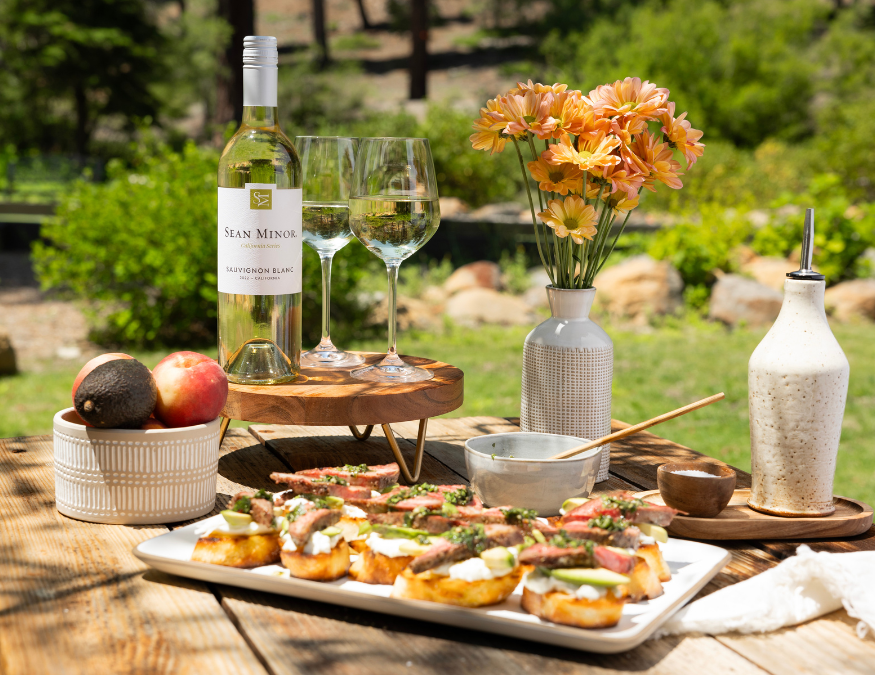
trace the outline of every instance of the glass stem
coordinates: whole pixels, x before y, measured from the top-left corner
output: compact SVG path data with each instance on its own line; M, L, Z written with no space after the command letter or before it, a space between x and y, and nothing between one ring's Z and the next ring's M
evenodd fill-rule
M380 365L401 365L404 363L397 354L396 345L397 305L397 282L400 263L387 263L388 289L388 344L387 355Z
M331 281L331 270L333 255L321 255L322 283L322 345L331 345L330 330L330 313Z

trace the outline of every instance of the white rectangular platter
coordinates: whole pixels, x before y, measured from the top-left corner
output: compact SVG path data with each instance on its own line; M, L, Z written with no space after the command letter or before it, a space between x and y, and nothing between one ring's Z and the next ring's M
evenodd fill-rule
M219 516L178 529L139 544L133 551L134 555L156 569L181 576L250 589L482 631L580 650L601 653L618 653L639 646L670 616L697 593L730 559L730 554L722 548L694 541L671 539L660 547L672 573L672 580L664 584L665 594L655 600L625 605L621 621L616 627L604 629L581 629L547 622L527 613L520 607L521 587L503 604L473 609L428 602L389 598L392 586L370 585L345 579L323 583L278 576L283 568L275 566L246 570L190 561L198 537L194 531L206 522L219 524L223 519Z

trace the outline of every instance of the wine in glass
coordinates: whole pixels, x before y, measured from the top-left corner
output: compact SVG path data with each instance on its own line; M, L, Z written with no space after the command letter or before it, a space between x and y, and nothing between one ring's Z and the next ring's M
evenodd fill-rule
M401 262L421 248L433 235L439 226L440 214L434 169L428 140L412 138L368 138L362 140L357 158L349 204L351 231L370 251L385 262L388 276L389 334L387 355L379 364L353 370L351 376L357 379L380 382L414 382L430 379L434 376L431 371L405 363L396 352L396 311L398 270Z
M322 336L319 345L301 355L301 367L352 367L364 362L360 355L338 349L332 342L330 335L330 309L331 269L333 256L352 239L349 222L349 204L350 188L358 145L358 138L300 136L294 141L302 162L303 176L303 240L319 254L322 270Z

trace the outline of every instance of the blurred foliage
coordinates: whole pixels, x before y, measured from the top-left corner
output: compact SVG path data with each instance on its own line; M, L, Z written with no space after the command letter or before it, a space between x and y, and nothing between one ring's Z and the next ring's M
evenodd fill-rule
M503 285L510 293L517 294L522 294L530 288L531 282L528 272L528 263L524 247L519 246L512 256L507 250L503 252L498 264L501 270L502 280Z
M647 252L658 260L668 260L680 273L685 285L685 299L692 307L701 307L710 295L710 287L716 279L714 270L735 271L734 250L749 239L753 232L753 228L748 218L736 212L731 212L719 205L705 204L698 211L698 217L685 220L671 227L659 230Z
M56 218L42 229L46 242L37 242L33 254L36 272L44 289L52 289L69 298L80 300L87 306L93 329L92 338L100 343L142 347L165 345L202 345L215 339L217 290L216 285L217 226L216 181L217 152L189 144L179 154L163 146L140 146L133 171L114 161L108 168L109 178L105 184L77 183L59 205ZM332 279L333 334L340 343L362 335L358 327L366 315L357 298L358 283L373 256L355 240L335 257ZM304 344L317 343L320 333L321 283L318 256L305 246L304 269Z
M806 203L817 205L815 216L815 265L826 278L827 285L871 274L870 263L863 255L868 248L875 246L875 204L854 205L849 198L840 178L833 174L819 175L813 180L806 195L786 195L776 202L776 206ZM770 223L755 232L751 242L752 249L758 254L784 257L800 250L802 241L801 210L780 208L775 211Z

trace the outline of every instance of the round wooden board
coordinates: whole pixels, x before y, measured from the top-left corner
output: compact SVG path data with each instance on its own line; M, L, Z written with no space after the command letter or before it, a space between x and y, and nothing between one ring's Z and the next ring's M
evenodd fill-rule
M413 383L375 383L356 380L350 377L350 369L304 368L300 379L292 383L265 386L229 384L229 395L221 415L232 419L274 424L288 424L312 426L376 425L426 419L456 410L463 403L463 372L454 366L424 358L402 355L403 359L410 364L426 368L434 373L434 379ZM361 352L368 365L378 363L386 354Z
M747 506L750 489L737 489L726 508L714 518L698 518L676 515L667 529L671 535L692 539L717 540L760 540L838 538L856 536L869 530L873 522L873 508L863 502L839 496L834 497L836 512L828 517L780 517L754 511ZM638 493L635 496L660 505L665 503L657 489Z

